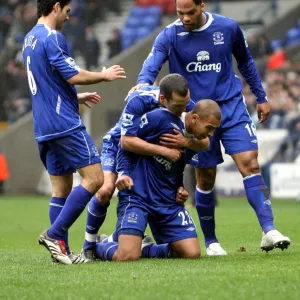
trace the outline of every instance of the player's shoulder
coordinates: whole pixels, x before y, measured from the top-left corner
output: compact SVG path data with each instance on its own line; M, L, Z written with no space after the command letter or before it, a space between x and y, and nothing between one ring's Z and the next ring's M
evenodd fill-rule
M224 26L226 28L234 28L234 30L237 26L237 22L231 18L218 14L212 13L207 13L212 16L213 20L214 23L220 25L220 26Z
M139 103L146 105L150 103L158 103L159 101L159 96L160 90L158 86L145 86L131 94L128 100L128 104L132 105L136 105Z
M59 42L60 41L64 41L65 43L66 39L62 32L55 30L51 30L50 28L50 31L48 33L47 40L54 40Z
M175 115L165 108L163 107L158 107L160 108L156 108L148 112L147 115L151 118L157 120L157 121L161 119L162 120L166 121L170 119L181 119Z
M170 37L177 34L178 32L185 31L182 21L179 19L177 19L177 20L169 24L164 28L163 32L169 37Z

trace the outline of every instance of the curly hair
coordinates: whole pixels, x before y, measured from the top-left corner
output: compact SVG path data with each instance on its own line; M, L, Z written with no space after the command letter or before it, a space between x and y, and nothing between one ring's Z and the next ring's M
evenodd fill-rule
M38 18L39 18L43 16L48 16L52 11L54 5L58 2L60 3L61 7L62 8L70 3L73 0L37 0L37 12Z

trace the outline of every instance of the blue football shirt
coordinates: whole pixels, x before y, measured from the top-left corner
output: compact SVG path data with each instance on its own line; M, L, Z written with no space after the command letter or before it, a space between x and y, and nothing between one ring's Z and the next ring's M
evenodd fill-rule
M183 186L183 172L186 162L196 152L190 151L184 151L184 154L180 160L174 163L159 155L153 156L139 156L120 149L118 155L118 173L128 175L133 179L134 187L131 191L126 190L119 192L119 197L136 196L149 204L156 206L173 206L175 202L177 190L180 186ZM140 120L139 129L137 133L138 137L152 144L159 144L159 137L165 133L173 133L173 129L176 129L184 134L185 132L184 123L181 117L176 116L164 108L158 108L144 114Z
M231 19L217 14L205 13L207 17L207 21L205 25L198 29L188 32L179 19L166 27L158 36L155 41L151 52L145 61L142 69L138 77L137 83L146 83L153 84L163 64L168 60L170 73L180 73L188 82L191 93L191 98L196 102L202 99L212 99L216 101L227 101L241 95L242 89L242 83L238 76L234 73L233 66L232 55L236 58L239 70L249 85L252 91L257 98L258 103L267 102L266 94L263 88L254 62L249 50L243 34L237 23Z
M34 132L36 140L40 142L69 135L84 128L79 115L79 108L76 88L71 84L66 81L80 72L74 60L69 54L67 47L67 43L64 37L61 33L51 29L45 25L38 24L25 36L23 48L23 60L27 70L29 87L32 101Z

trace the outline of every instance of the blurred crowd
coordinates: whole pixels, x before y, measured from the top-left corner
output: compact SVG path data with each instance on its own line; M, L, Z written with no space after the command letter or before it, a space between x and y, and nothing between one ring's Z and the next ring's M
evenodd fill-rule
M0 120L7 120L12 123L31 109L27 84L26 71L23 65L21 52L24 35L33 27L37 20L35 0L0 0L0 108ZM249 48L254 58L260 59L264 58L266 62L263 66L261 76L265 86L272 110L270 120L261 126L271 129L297 127L298 123L293 121L300 115L300 62L296 63L287 60L281 43L270 41L263 35L247 37ZM99 66L99 58L101 54L101 46L94 32L93 25L106 19L108 10L112 12L117 16L121 13L120 0L91 0L87 1L81 0L72 0L72 8L69 22L65 26L64 30L68 43L69 50L73 56L79 55L84 58L86 68L91 69ZM122 51L121 30L112 27L112 37L107 42L110 59ZM248 86L244 84L244 93L250 114L256 119L256 101ZM152 4L144 0L139 5Z
M287 139L282 147L280 161L294 161L300 154L300 61L299 57L293 62L288 59L282 45L278 44L271 46L271 44L265 36L254 37L248 38L250 50L255 58L264 58L264 62L261 66L261 75L271 108L271 112L269 120L259 125L259 128L276 129L287 129L289 133ZM249 112L257 125L258 120L256 108L256 100L254 96L251 92L249 86L244 82L243 94L244 94Z
M23 65L22 58L22 46L24 37L37 22L36 0L0 0L0 109L0 121L7 121L12 123L32 109L27 85L26 70ZM69 50L72 56L80 55L84 58L86 68L90 69L99 65L99 58L101 54L101 45L96 37L92 27L95 22L100 22L106 19L107 12L111 11L117 16L121 13L120 0L91 0L87 1L81 0L72 0L70 20L66 25L63 32L67 38ZM109 42L110 54L110 58L120 52L121 48L118 30L115 29Z

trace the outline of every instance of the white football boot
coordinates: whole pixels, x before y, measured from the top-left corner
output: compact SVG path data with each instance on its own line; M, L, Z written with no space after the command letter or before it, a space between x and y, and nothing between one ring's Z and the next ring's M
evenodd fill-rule
M208 256L226 256L227 254L227 253L222 247L220 244L221 243L214 242L216 243L212 243L206 248L206 252Z
M279 248L282 250L287 249L289 246L291 242L289 238L285 236L284 236L277 230L271 230L265 234L263 231L263 234L262 239L260 247L262 250L267 252L272 250L275 248Z
M38 241L40 245L44 245L51 255L52 258L56 260L63 264L72 264L71 260L66 252L66 246L64 241L62 240L57 240L53 239L48 236L47 231L44 231L40 236Z

